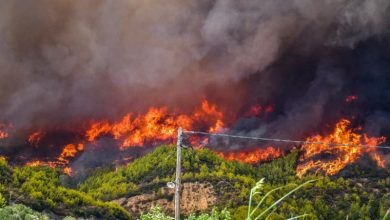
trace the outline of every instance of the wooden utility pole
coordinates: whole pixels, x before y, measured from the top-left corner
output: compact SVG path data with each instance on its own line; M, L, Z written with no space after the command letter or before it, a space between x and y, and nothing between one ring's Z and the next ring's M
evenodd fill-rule
M182 136L183 132L181 126L178 130L177 145L177 152L176 171L175 190L175 220L180 220L180 201L181 181L181 154Z

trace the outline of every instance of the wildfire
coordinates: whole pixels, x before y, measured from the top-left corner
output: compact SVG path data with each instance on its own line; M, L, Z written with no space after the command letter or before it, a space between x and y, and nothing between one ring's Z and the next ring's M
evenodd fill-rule
M112 123L105 121L92 123L92 124L85 134L87 140L91 142L96 140L98 137L110 135L120 142L121 149L125 149L129 147L143 146L148 143L156 143L171 140L176 137L177 128L181 127L186 130L192 129L197 124L209 124L209 132L216 132L224 128L223 113L218 111L215 105L211 105L207 101L203 101L201 107L192 114L191 115L179 114L168 114L168 110L164 107L158 108L151 108L143 115L139 114L133 117L131 113L128 114L119 121Z
M80 143L78 144L67 144L63 149L61 154L59 158L59 160L63 160L61 161L67 160L64 158L70 158L75 157L76 153L84 150L84 145Z
M27 166L32 166L30 167L40 166L48 166L52 168L54 168L58 166L58 163L51 161L46 162L37 160L35 160L33 161L28 162L24 165Z
M274 111L274 105L272 104L267 105L263 106L259 105L260 104L255 104L250 107L249 110L245 115L249 117L262 117L266 118L268 115Z
M376 160L377 165L380 167L384 168L385 166L385 161L378 153L374 153L371 155L374 160L375 162Z
M164 143L175 143L177 128L181 127L185 130L206 130L213 133L222 132L228 127L223 114L216 106L204 100L198 108L188 114L181 114L176 111L171 111L166 107L152 107L144 114L129 113L116 121L103 120L99 121L91 121L81 128L81 138L61 146L61 153L48 161L35 160L28 162L26 166L33 166L46 165L52 167L62 167L65 174L72 175L72 170L69 165L73 158L78 156L84 149L87 144L96 144L98 139L104 137L109 137L115 140L119 149L124 150L130 147L139 147ZM349 164L354 162L365 153L369 153L379 166L385 167L385 162L375 148L365 147L361 145L374 146L384 142L385 138L369 137L365 134L359 134L360 128L350 129L350 121L343 119L337 123L333 132L327 136L318 135L307 138L307 143L302 146L303 154L299 160L299 164L297 168L297 176L301 177L309 171L322 172L332 175L337 173ZM253 164L263 161L269 161L284 155L283 151L279 148L270 146L249 151L215 152L226 160L235 160ZM249 114L256 117L265 116L273 111L273 105L260 106L255 104L249 109ZM49 138L49 133L40 130L32 133L26 138L30 146L38 146L44 138ZM208 137L194 137L188 141L195 146L201 146L208 145ZM1 132L6 128L0 124L0 139L9 134ZM321 155L331 155L324 159ZM354 101L358 97L349 99ZM349 146L340 146L342 143ZM328 144L317 144L319 142Z
M41 131L36 131L29 135L27 139L30 144L34 146L37 146L42 139L44 137L45 133Z
M178 126L186 130L194 129L200 127L203 129L206 124L209 132L222 132L226 123L222 120L224 116L222 112L218 111L216 105L208 103L205 99L201 104L198 109L189 114L179 114L176 112L169 112L167 107L152 107L144 114L127 113L122 119L112 122L106 120L90 122L84 132L85 140L80 140L74 143L70 143L63 146L60 155L53 161L48 162L36 160L27 163L26 166L33 166L46 165L52 167L63 166L63 171L69 175L72 175L72 169L68 166L71 160L84 150L85 145L89 143L95 143L98 138L105 137L110 137L116 140L120 149L124 150L129 147L140 147L148 145L155 145L162 142L174 143L177 133ZM46 133L42 131L36 131L27 136L27 142L33 146L38 146L42 139L45 138Z
M283 155L283 153L279 148L275 148L271 146L270 146L266 148L258 148L252 151L232 152L217 152L217 154L227 160L234 160L241 161L241 162L254 164L263 161L269 161L279 157Z
M53 168L59 167L64 167L63 170L64 173L70 176L72 175L72 170L71 168L67 166L63 163L56 161L45 161L36 160L28 162L24 165L27 166L33 167L40 166L47 166Z
M3 139L8 138L9 136L8 132L6 131L10 126L6 124L0 123L0 140Z
M377 138L375 137L369 137L365 134L360 134L356 133L357 129L353 129L349 128L351 123L348 119L342 119L337 123L333 133L327 136L323 136L317 135L306 139L307 142L315 142L328 143L326 144L309 143L302 146L303 154L300 159L300 163L297 168L297 176L301 177L309 171L314 170L316 173L321 171L329 175L334 175L344 168L349 164L354 162L364 154L367 153L372 153L373 157L378 163L381 166L385 164L377 161L382 161L379 154L375 154L376 148L362 147L362 145L375 146L384 142L386 138L382 137ZM333 158L324 160L320 159L316 160L313 158L323 154L330 154ZM340 146L342 145L349 145L347 146Z

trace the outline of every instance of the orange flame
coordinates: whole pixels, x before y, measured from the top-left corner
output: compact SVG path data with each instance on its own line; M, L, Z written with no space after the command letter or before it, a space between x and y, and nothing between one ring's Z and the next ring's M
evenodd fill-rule
M376 162L379 167L385 168L385 161L378 153L374 153L370 155L372 156L372 157L375 162Z
M54 168L58 166L58 164L56 162L50 161L47 162L36 160L28 162L24 165L27 166L32 166L30 167L40 166L48 166L52 168Z
M65 167L63 170L64 173L70 176L72 176L72 168L68 167Z
M303 154L300 159L300 163L297 168L297 176L302 177L303 175L311 170L315 170L316 173L322 171L329 175L334 175L351 163L355 162L359 158L365 153L375 152L377 148L363 147L361 145L375 146L385 141L385 137L374 138L376 137L369 137L365 134L361 135L354 132L357 131L349 128L351 123L348 119L342 119L337 123L333 133L327 136L322 136L318 135L305 139L309 142L315 142L328 143L324 144L309 143L302 146ZM330 154L336 158L326 160L314 160L313 157L318 156L325 153ZM337 146L331 145L333 144L340 144ZM349 146L339 146L345 144ZM380 157L377 153L376 157Z
M70 158L75 157L76 153L84 150L84 145L80 143L78 144L67 144L63 149L61 154L59 158L59 160L65 161L66 159L64 158Z
M224 116L222 112L218 111L216 105L211 104L206 100L202 102L200 107L190 114L178 114L174 112L170 114L165 106L158 108L154 107L150 108L145 114L139 114L135 115L131 113L126 114L121 120L114 122L110 122L106 120L92 122L85 131L85 139L74 143L70 143L64 146L56 161L52 161L46 162L37 160L29 162L25 165L32 166L47 165L51 167L62 166L64 172L71 176L72 170L69 166L70 161L80 152L84 150L84 147L87 143L96 141L100 137L108 136L113 138L118 141L118 144L121 150L131 147L136 147L143 146L147 144L156 144L162 142L173 142L176 137L178 126L188 131L198 125L208 125L208 132L218 132L223 130L225 125L223 118ZM46 134L41 131L36 131L29 135L27 139L30 144L37 145Z
M158 108L150 108L148 112L144 115L139 114L134 118L130 112L118 122L110 123L107 121L93 123L87 131L85 135L88 141L95 141L99 136L110 135L120 141L121 150L129 147L142 146L149 142L155 143L174 139L176 136L177 127L181 127L186 130L192 129L194 125L199 122L206 122L210 124L209 131L212 132L216 132L222 130L224 126L223 118L223 114L217 110L215 105L211 105L207 101L203 101L201 107L191 115L175 114L169 115L166 107Z
M34 146L37 146L42 139L44 137L45 133L41 131L36 131L29 135L27 139L30 144Z
M258 148L252 151L234 152L216 152L217 154L227 160L234 160L241 161L241 162L254 164L257 163L264 161L269 161L279 157L283 155L283 153L279 148L275 148L271 146L270 146L266 148Z
M9 135L7 131L5 130L10 127L10 126L6 124L0 123L0 140L3 139L5 139L9 137Z

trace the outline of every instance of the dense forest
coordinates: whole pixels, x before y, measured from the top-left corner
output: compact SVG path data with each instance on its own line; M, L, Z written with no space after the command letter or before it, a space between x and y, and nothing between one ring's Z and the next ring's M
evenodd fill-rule
M390 179L389 170L376 167L369 157L360 159L365 163L357 163L346 168L336 176L325 176L319 173L305 176L302 180L294 175L299 151L293 151L281 158L255 166L233 161L226 161L208 149L184 149L183 154L183 183L197 182L211 184L217 197L213 210L224 210L229 213L231 219L247 219L248 199L251 189L260 179L264 178L262 193L254 196L253 200L258 203L267 192L281 187L266 198L258 211L264 209L272 204L279 198L299 185L309 180L314 180L292 194L271 211L267 219L286 219L304 214L306 219L382 219L390 206ZM140 216L112 201L119 198L127 198L145 193L156 191L156 198L165 196L167 200L173 200L172 196L157 192L175 178L175 148L171 146L161 146L149 154L134 161L125 166L100 168L90 171L88 176L82 178L77 176L71 177L63 174L61 170L47 167L9 167L5 159L0 159L0 217L11 212L36 213L37 219L54 218L60 219L66 216L103 219L136 219ZM140 210L145 213L151 210ZM141 219L147 219L145 214Z

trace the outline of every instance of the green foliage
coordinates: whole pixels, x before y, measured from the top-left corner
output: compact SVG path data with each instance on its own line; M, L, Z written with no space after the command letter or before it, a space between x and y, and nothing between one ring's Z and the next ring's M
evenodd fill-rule
M61 175L62 175L60 171L47 167L24 167L13 169L12 178L12 183L9 188L13 190L13 196L24 203L38 210L48 209L56 211L57 213L65 215L70 214L86 217L91 216L107 219L131 219L130 214L117 204L99 201L84 193L73 189L69 189L61 186L59 180Z
M50 220L47 216L35 211L34 211L30 208L20 204L16 204L2 208L0 208L0 219L5 220L22 220L20 219L27 220Z
M230 212L229 211L228 212L226 208L219 212L216 208L213 208L210 214L202 214L198 216L192 214L185 220L230 220L232 219L231 216Z
M140 220L173 220L174 218L169 216L165 214L159 206L156 206L151 209L149 213L141 215Z
M142 185L147 188L146 182L150 185L164 185L174 178L176 163L175 154L175 148L168 146L164 146L158 148L154 151L143 157L138 159L124 167L119 168L115 171L109 172L105 171L92 173L83 183L79 184L78 189L87 193L95 198L105 200L109 200L123 196L128 196L142 192L143 188L138 187ZM228 162L221 158L211 151L206 149L193 151L189 150L183 150L183 176L182 178L184 182L203 180L216 181L228 179L242 182L242 185L248 187L255 182L252 177L256 177L256 169L249 165L236 162Z
M310 186L305 186L304 190L297 191L282 202L276 210L271 210L272 214L268 219L286 219L303 214L308 214L305 219L345 219L348 214L350 219L376 219L384 214L383 208L386 199L379 200L383 195L384 189L389 189L390 183L390 178L380 179L370 178L370 181L355 179L333 178L317 176L307 176L303 179L296 178L295 171L298 154L295 150L284 157L275 160L269 163L262 164L257 167L233 161L226 161L207 149L197 150L191 150L183 149L183 171L182 178L183 182L192 182L196 181L212 183L218 199L217 208L227 207L230 212L232 219L243 219L247 217L248 200L251 188L255 185L257 180L264 176L265 181L263 188L264 195L277 187L283 187L266 198L263 202L264 207L269 207L276 201L297 186L307 181L320 178ZM108 200L124 196L129 196L149 192L153 189L165 186L166 182L174 180L175 174L175 147L164 146L159 148L147 155L115 171L101 170L89 176L83 183L79 184L79 189L98 199ZM261 198L260 194L253 197L253 202L259 202ZM383 190L375 193L371 189L380 189ZM375 194L375 199L371 197Z
M8 167L7 162L4 158L0 156L0 184L6 184L10 182L11 178L11 169Z
M2 208L6 206L6 200L0 192L0 208Z
M192 214L185 220L231 220L231 217L230 212L225 209L219 212L216 208L213 208L210 214L204 214L198 215ZM159 206L156 206L151 209L149 213L141 215L140 220L173 220L174 218L165 214Z
M284 157L276 159L270 163L266 163L259 166L257 175L258 179L265 177L267 181L268 182L272 184L277 184L282 185L287 184L287 183L296 181L295 171L296 163L298 156L298 151L294 151Z
M315 183L296 191L268 212L267 214L271 214L268 219L286 219L303 214L307 214L306 219L324 219L345 220L347 215L350 220L361 219L382 219L390 206L390 177L367 178L352 178L313 176L307 176L302 179L296 178L295 171L298 153L294 151L282 158L256 166L249 165L234 161L226 161L208 149L195 150L183 149L183 167L182 182L202 182L212 186L217 199L215 210L208 214L192 215L187 218L192 220L209 219L235 219L239 220L247 218L248 202L251 188L256 185L256 180L264 177L265 181L262 185L261 193L252 196L253 204L258 204L266 194L277 188L262 201L262 206L253 214L259 214L302 183L314 179L319 179ZM157 199L165 196L160 189L175 178L175 148L168 146L163 146L127 165L114 170L110 169L98 169L89 175L85 181L79 183L76 189L69 188L66 182L69 178L60 171L47 167L32 167L10 168L4 159L0 159L0 195L5 198L25 204L39 211L46 209L63 216L71 215L85 218L94 217L101 219L131 219L129 213L118 205L107 201L119 198L145 193L156 192ZM161 214L161 210L156 209L146 214L142 218L156 219L149 216ZM214 211L218 209L227 209L221 212ZM0 207L5 205L5 200L2 206L0 197Z
M310 180L298 186L291 190L280 198L279 198L274 202L270 205L262 208L262 204L267 198L272 196L272 193L276 192L276 191L281 189L284 187L279 187L271 190L263 196L262 195L261 199L253 209L252 208L252 200L254 196L261 194L263 189L264 183L264 178L261 179L261 180L257 182L255 186L251 189L250 193L248 209L247 214L247 220L256 219L261 219L259 218L263 216L265 217L267 213L267 218L271 216L276 209L277 208L276 206L293 193L308 184L316 180ZM304 214L299 216L294 217L292 217L296 219L302 217L306 217L307 215L308 214Z

